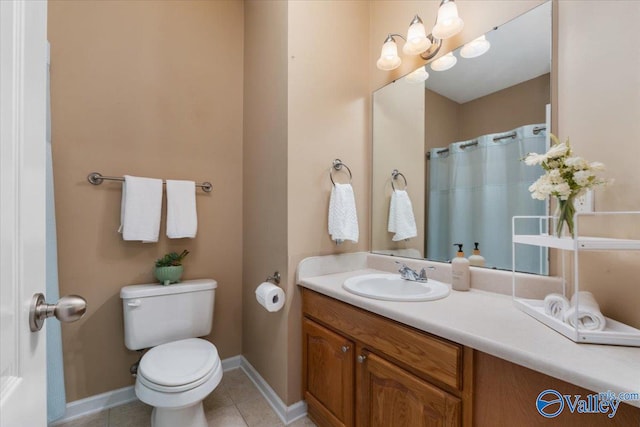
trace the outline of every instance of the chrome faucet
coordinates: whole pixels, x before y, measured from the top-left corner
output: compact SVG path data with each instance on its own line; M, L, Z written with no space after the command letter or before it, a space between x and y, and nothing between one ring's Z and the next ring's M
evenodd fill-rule
M425 268L422 268L419 273L406 265L406 264L395 261L399 266L400 264L399 272L402 279L411 281L422 282L427 282L428 280Z

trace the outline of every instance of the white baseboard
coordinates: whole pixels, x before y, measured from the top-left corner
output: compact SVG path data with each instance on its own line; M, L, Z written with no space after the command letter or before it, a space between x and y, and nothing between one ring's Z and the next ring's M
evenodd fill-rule
M246 359L240 355L221 360L223 371L228 371L241 368L252 381L285 425L305 416L307 412L306 402L301 401L287 407L275 392ZM88 415L128 403L137 400L134 390L134 386L129 386L67 403L64 417L49 425L52 427Z
M130 386L114 390L67 403L64 417L49 426L53 426L104 410L131 402L137 400L134 390L134 386Z
M252 381L285 425L287 425L300 418L306 416L307 412L307 403L302 400L289 406L284 403L277 394L262 377L252 365L248 362L244 356L240 356L242 361L240 367Z

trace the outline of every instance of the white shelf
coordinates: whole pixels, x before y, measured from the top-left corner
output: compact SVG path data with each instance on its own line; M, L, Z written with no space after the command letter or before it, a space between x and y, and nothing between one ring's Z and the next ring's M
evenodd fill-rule
M575 238L565 237L560 238L542 233L537 235L516 234L516 223L520 224L524 221L537 221L539 231L555 227L558 218L545 216L541 217L519 217L515 216L512 223L513 229L512 240L515 248L515 244L522 244L559 249L573 252L573 267L574 293L580 292L580 285L579 252L584 251L631 250L640 250L640 240L579 236ZM543 300L528 299L518 296L515 269L515 250L513 256L513 296L515 306L544 324L572 340L579 343L604 344L640 347L640 330L606 317L606 328L601 331L594 331L582 329L570 325L545 313ZM579 233L578 223L580 218L586 216L595 216L608 217L613 220L624 215L640 219L640 211L632 212L603 212L577 213L574 217L575 231ZM564 255L562 261L562 294L566 296L566 277Z
M575 239L564 237L560 238L548 235L513 235L513 242L523 244L568 250L640 250L640 240L618 239L580 236Z
M542 323L576 342L596 344L605 344L640 347L640 330L627 325L612 319L606 317L606 326L604 330L600 331L595 331L578 329L545 313L543 300L516 298L514 302L516 306Z

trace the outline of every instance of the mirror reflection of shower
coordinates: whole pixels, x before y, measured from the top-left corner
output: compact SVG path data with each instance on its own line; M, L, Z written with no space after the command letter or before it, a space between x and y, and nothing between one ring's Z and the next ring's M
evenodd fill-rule
M419 73L428 70L429 77L424 83L411 74L378 90L373 95L372 252L422 258L446 262L452 258L453 244L464 238L465 255L470 257L474 242L480 242L480 250L490 268L511 269L511 212L495 203L486 203L495 207L495 213L474 208L474 212L454 206L455 214L441 214L452 207L440 206L445 197L436 197L429 191L434 185L430 176L439 150L451 149L449 162L462 156L454 155L456 149L469 155L464 160L477 159L479 172L471 172L479 182L496 181L483 173L503 171L509 179L521 165L516 151L526 150L535 151L533 139L526 138L514 145L507 139L492 144L482 142L491 135L525 132L537 126L550 128L551 80L551 5L549 1L486 33L485 37L491 48L479 57L461 56L461 48L452 52L458 60L455 66L445 71L434 71L428 62ZM391 190L388 174L394 168L400 168L412 184L408 190L418 227L418 236L405 241L394 242L386 231ZM462 217L473 221L477 230L490 230L498 221L504 226L491 237L444 237L450 222L460 222ZM524 200L510 203L519 206L517 215L539 215L547 212L545 203L532 204L525 180L517 184L508 182L513 188L503 190L506 199L508 192L521 191ZM547 252L530 255L537 260L527 265L517 266L517 270L548 275L548 256ZM503 161L509 163L509 168L489 166L486 162L496 158L498 151L508 152ZM535 181L537 171L529 169L522 177ZM494 248L490 240L504 240L510 244ZM441 250L429 242L443 240ZM484 199L488 193L484 191L472 197ZM444 240L451 240L444 251ZM463 190L453 190L458 197ZM433 160L426 160L429 152ZM465 145L476 141L477 145Z

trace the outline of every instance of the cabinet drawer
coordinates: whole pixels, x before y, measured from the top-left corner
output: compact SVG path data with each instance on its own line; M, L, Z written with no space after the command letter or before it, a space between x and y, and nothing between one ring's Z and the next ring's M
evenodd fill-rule
M309 290L304 288L303 295L303 310L304 314L317 320L347 336L398 361L417 373L458 390L462 390L462 346L415 330L409 327L375 314L352 306Z

